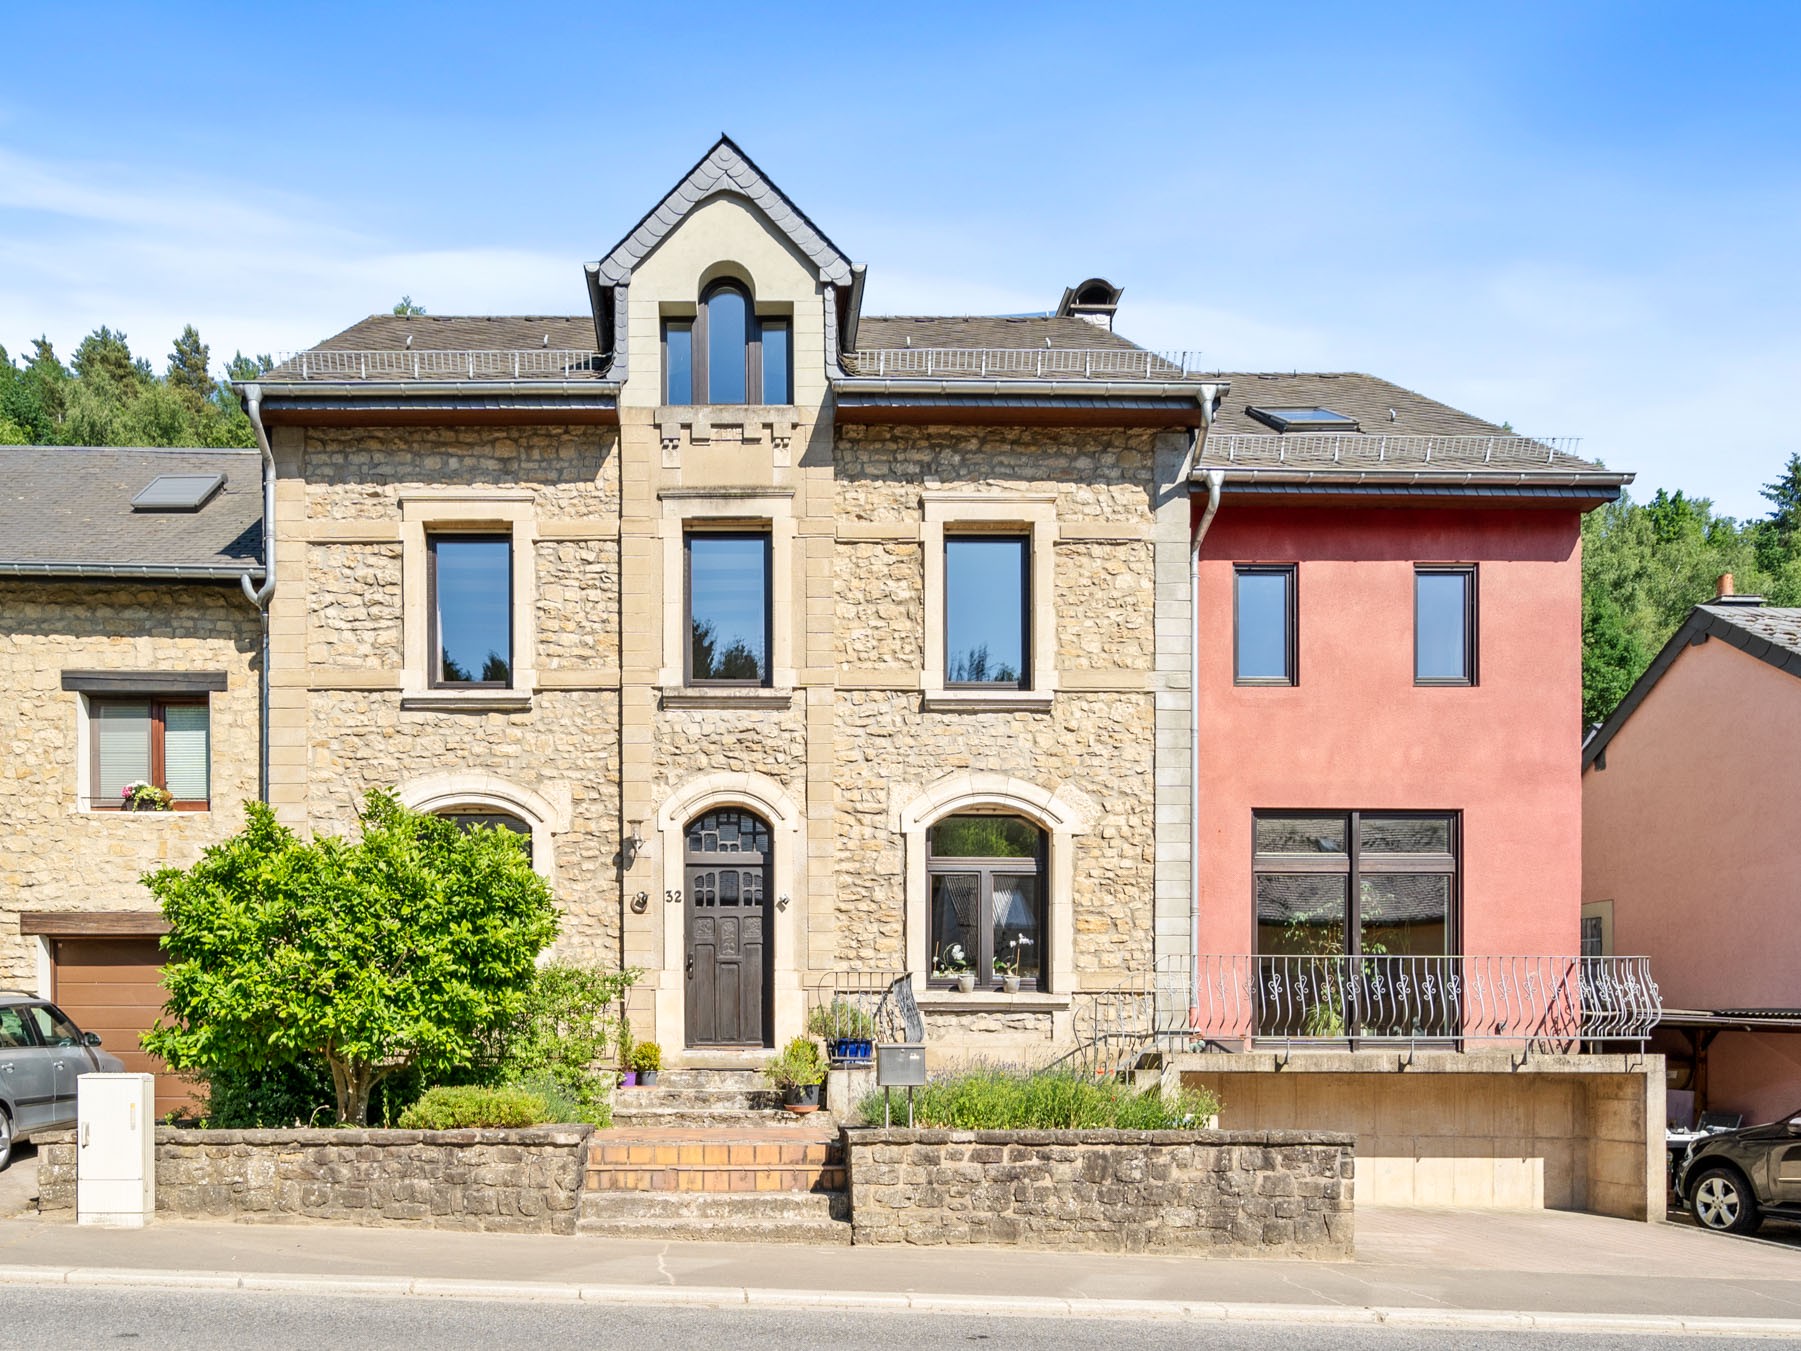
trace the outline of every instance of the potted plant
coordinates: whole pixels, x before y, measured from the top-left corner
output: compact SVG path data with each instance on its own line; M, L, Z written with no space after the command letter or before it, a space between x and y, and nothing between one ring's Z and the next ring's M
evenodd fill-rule
M872 1058L876 1024L874 1017L859 1006L841 997L834 997L830 1004L816 1005L809 1016L807 1028L808 1032L826 1043L829 1060L836 1062L865 1063Z
M635 1071L637 1086L655 1086L659 1078L661 1054L659 1044L653 1041L638 1042L631 1051L630 1063L631 1069Z
M1002 991L1009 994L1017 993L1020 988L1020 979L1017 968L1018 964L1016 948L1013 955L1006 957L997 957L993 964L994 971L1000 976Z
M784 1108L792 1112L805 1114L819 1108L819 1090L826 1077L827 1065L816 1042L805 1036L793 1038L765 1067L764 1074L773 1086L782 1092Z
M121 809L131 811L173 811L173 797L167 790L146 781L134 781L123 786L121 793Z
M621 1087L637 1086L637 1073L633 1060L635 1043L629 1024L621 1017L616 1034Z
M975 984L975 975L962 944L952 942L935 953L933 965L933 977L954 980L959 991L963 993L973 992Z

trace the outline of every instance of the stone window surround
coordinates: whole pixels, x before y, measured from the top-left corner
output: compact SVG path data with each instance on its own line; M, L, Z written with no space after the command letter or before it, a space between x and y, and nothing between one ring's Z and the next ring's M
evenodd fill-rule
M1038 710L1050 708L1058 688L1054 558L1059 534L1056 494L926 489L922 494L925 620L922 686L927 710ZM986 533L1011 527L1029 535L1030 542L1030 689L991 689L945 688L946 653L945 534L965 529Z
M662 964L655 976L656 1027L671 1033L661 1038L667 1051L686 1047L685 904L673 898L685 887L683 872L687 824L698 816L717 808L737 808L755 813L771 826L773 855L766 911L769 927L775 1046L800 1033L805 1013L801 980L803 960L799 898L805 898L805 818L801 808L778 782L759 773L719 771L696 776L669 793L655 814L656 863L661 884Z
M76 713L75 812L98 816L128 816L134 819L202 815L210 812L210 796L206 806L181 808L170 812L125 813L113 806L95 807L94 758L92 692L76 692ZM212 719L215 711L209 690L197 695L187 690L170 689L166 693L180 693L185 700L204 702L208 710L208 771L210 795L214 754ZM146 690L139 697L154 699L153 695Z
M796 529L792 488L757 487L669 488L660 491L663 558L663 661L658 677L666 703L718 700L738 707L748 704L787 706L798 680L793 657L795 642L794 561ZM684 537L690 528L767 530L770 535L770 684L763 688L686 686L686 603Z
M554 837L572 829L573 807L571 788L564 783L556 801L487 772L444 772L410 780L398 786L396 794L403 805L415 811L437 813L456 808L476 808L507 813L521 820L530 828L534 869L555 887Z
M1074 988L1073 933L1074 854L1076 837L1089 831L1088 813L1062 793L995 771L978 771L951 775L930 785L894 814L890 827L903 836L905 860L905 947L908 970L915 975L915 994L926 1004L945 999L966 1007L974 1002L1012 1005L1024 1002L1047 1004L1046 995L1066 996ZM968 813L1020 814L1048 834L1048 857L1045 864L1048 971L1034 994L1007 995L1003 992L942 992L923 989L929 960L928 841L929 828L948 815Z
M402 708L510 712L529 710L537 681L535 639L536 550L537 526L533 493L525 490L491 489L448 489L407 492L401 496L403 677ZM439 530L485 530L510 534L512 555L513 675L510 689L434 689L430 683L430 622L427 577L427 534Z

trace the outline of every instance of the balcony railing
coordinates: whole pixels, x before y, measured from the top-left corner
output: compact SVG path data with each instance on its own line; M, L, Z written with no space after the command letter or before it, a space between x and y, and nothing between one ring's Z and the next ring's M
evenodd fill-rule
M1211 955L1200 958L1188 1026L1191 1036L1206 1043L1267 1043L1374 1046L1391 1045L1504 1043L1557 1052L1577 1052L1586 1045L1643 1044L1663 1011L1647 958L1546 956L1281 956Z
M511 350L315 350L282 354L269 378L340 380L397 380L462 379L479 380L591 378L604 367L601 353L579 349L530 348Z
M1157 352L1129 347L1081 349L1023 348L1018 349L906 347L858 350L843 356L844 367L853 376L898 378L921 377L1023 379L1087 379L1165 381L1195 379L1200 377L1200 352Z

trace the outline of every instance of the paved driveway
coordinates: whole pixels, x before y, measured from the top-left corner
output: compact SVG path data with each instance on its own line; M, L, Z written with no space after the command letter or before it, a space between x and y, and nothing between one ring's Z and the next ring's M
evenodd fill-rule
M0 1175L0 1218L12 1217L30 1211L35 1211L38 1195L38 1160L36 1146L28 1142L15 1145L11 1165Z

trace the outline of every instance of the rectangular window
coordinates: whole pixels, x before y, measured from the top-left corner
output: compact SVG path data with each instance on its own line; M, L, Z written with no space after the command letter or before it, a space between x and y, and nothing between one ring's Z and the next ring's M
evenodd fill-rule
M685 536L687 588L686 630L689 638L687 681L692 684L770 685L771 679L770 649L771 536L764 532L690 532Z
M1246 685L1294 685L1297 681L1296 567L1292 565L1240 565L1234 569L1234 681Z
M694 401L694 367L693 320L667 320L664 325L664 364L665 380L664 403L668 405L691 405Z
M1461 1012L1454 1004L1460 821L1454 813L1374 812L1259 812L1254 815L1253 893L1260 997L1259 1036L1452 1036L1461 1026Z
M1474 567L1419 566L1415 574L1415 683L1422 685L1472 685L1476 683L1476 575Z
M210 795L210 709L205 699L144 696L133 698L88 698L90 752L88 805L94 809L149 809L206 810Z
M431 617L431 684L436 687L511 688L513 663L512 542L510 535L428 534L428 601Z
M1022 535L995 536L955 535L945 539L945 685L1029 689L1030 538Z
M764 319L760 321L761 339L762 400L765 405L786 405L792 402L791 383L791 329L788 319Z

